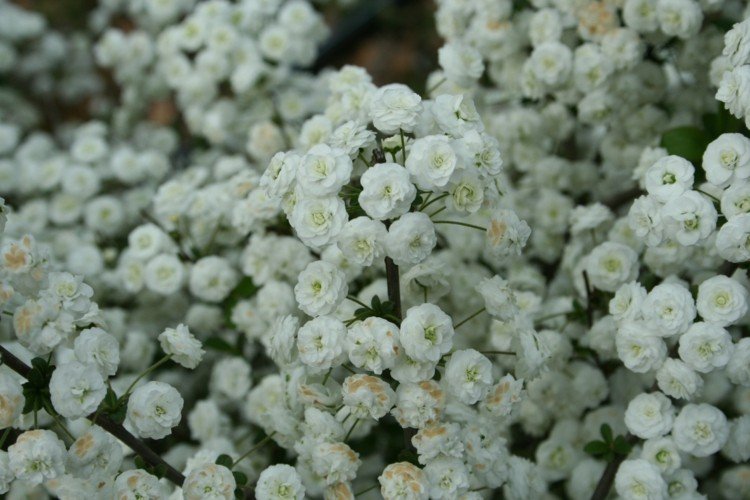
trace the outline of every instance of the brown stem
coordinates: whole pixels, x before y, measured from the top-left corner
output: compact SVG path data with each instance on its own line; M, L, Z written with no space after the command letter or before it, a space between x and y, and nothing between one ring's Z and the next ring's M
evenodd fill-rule
M604 500L608 495L611 488L620 465L628 457L625 455L617 455L613 460L608 463L603 472L591 497L591 500ZM633 444L638 440L635 436L628 434L625 439L629 444Z
M397 266L390 257L386 257L385 259L388 300L394 304L394 314L400 321L402 317L400 290L399 270Z
M92 413L92 414L86 417L93 422L96 416L96 424L130 447L135 453L142 457L144 461L155 467L160 465L166 468L165 477L177 486L181 486L185 480L184 476L165 461L145 444L121 425L113 421L106 415ZM25 378L28 378L31 368L5 348L0 345L0 356L5 364L10 368Z

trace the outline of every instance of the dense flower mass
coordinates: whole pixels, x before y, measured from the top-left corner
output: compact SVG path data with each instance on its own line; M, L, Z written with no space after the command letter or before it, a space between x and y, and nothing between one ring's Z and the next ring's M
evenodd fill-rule
M62 20L68 1L35 11L36 2L0 1L0 494L7 498L300 499L584 499L738 499L750 496L750 6L742 0L437 0L425 9L422 3L345 0L100 0ZM429 17L409 24L434 26L443 46L413 66L430 71L407 84L341 61L361 40L358 28L382 7L381 27L400 22L400 8ZM379 64L396 67L402 54L388 53Z

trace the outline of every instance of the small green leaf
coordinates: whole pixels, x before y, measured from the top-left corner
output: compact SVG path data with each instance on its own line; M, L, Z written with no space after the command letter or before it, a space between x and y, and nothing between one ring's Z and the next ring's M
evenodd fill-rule
M232 473L235 479L237 485L244 485L246 484L248 480L247 476L243 472L237 471L233 471Z
M609 446L605 442L597 440L593 440L595 441L591 441L584 446L584 451L589 454L595 456L601 456L607 454L610 450Z
M115 410L108 412L108 415L112 421L118 424L122 424L126 417L127 407L126 403L118 406Z
M143 458L139 455L136 455L134 459L134 463L136 467L142 469L146 469L147 465Z
M692 126L684 126L672 129L664 133L661 140L661 146L665 148L670 155L675 155L680 156L698 165L701 161L703 153L706 147L711 140L708 134L699 128Z
M632 449L632 445L629 443L627 441L622 435L618 435L615 439L613 443L613 450L617 453L621 455L628 455Z
M221 465L230 469L230 471L234 462L230 455L224 454L220 454L217 458L215 462L216 464Z
M162 478L166 476L167 469L166 465L162 463L157 465L153 468L153 474L158 478Z
M611 443L613 438L613 433L611 427L606 423L605 423L601 425L600 429L600 433L605 443Z

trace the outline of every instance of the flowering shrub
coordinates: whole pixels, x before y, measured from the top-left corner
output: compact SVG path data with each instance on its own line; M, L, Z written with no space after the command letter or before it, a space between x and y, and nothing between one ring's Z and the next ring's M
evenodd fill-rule
M100 0L79 32L58 28L40 13L0 0L0 492L8 498L291 499L607 499L750 498L750 278L750 7L740 0L640 0L584 1L437 0L434 20L443 44L422 90L398 82L377 83L366 69L350 64L318 71L321 48L340 27L324 19L358 19L357 3L292 0Z

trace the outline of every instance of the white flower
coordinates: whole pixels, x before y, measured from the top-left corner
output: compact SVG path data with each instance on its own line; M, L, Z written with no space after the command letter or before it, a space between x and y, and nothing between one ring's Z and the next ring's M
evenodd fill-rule
M670 397L677 399L690 399L698 393L703 388L703 379L692 368L682 361L674 358L667 358L660 368L656 371L656 378L659 389Z
M693 0L658 0L657 5L657 16L661 30L667 35L687 39L697 34L701 27L703 19L703 14L700 4Z
M222 499L229 500L234 498L234 491L236 487L236 482L232 472L227 468L221 465L210 463L197 466L189 472L182 487L185 500Z
M715 98L724 103L727 110L736 117L741 117L746 114L747 106L747 100L750 95L750 65L741 65L723 73Z
M299 351L300 360L305 364L317 370L326 370L339 364L342 360L347 332L346 327L342 322L330 316L318 316L305 324L299 329L297 339L297 347Z
M271 159L259 182L259 186L266 191L267 195L271 198L280 198L291 190L296 177L296 174L301 158L296 152L277 152Z
M196 297L207 302L220 302L226 298L239 281L238 274L225 258L214 256L209 256L200 259L194 265L191 270L189 284L190 292Z
M54 432L42 429L27 431L18 436L14 444L8 447L8 454L9 466L16 478L30 485L37 485L47 480L61 476L64 472L66 453L65 445Z
M706 197L695 191L687 191L668 201L661 209L662 218L665 224L665 230L682 245L687 246L693 245L707 238L715 229L718 215L714 206Z
M716 368L721 368L727 364L731 356L733 346L731 337L725 329L718 325L710 323L699 322L694 324L680 337L678 351L679 357L695 370L704 373L709 372Z
M179 392L172 386L163 382L151 381L137 387L130 396L128 403L127 416L138 436L153 439L160 439L168 435L173 427L181 421L181 413L184 402Z
M281 367L292 364L296 359L297 355L297 351L295 343L297 331L299 327L299 319L291 315L285 315L276 318L269 331L268 336L262 338L268 354L274 362Z
M647 296L647 291L640 283L634 281L622 285L617 289L614 296L609 303L609 312L614 318L617 321L635 320L640 319L642 312L642 305Z
M407 498L410 500L428 500L429 496L429 483L427 478L423 471L414 465L408 462L399 462L390 464L386 467L378 478L380 485L380 492L385 500L397 500Z
M674 419L674 411L670 399L660 392L653 393L641 393L629 402L624 418L625 425L631 433L643 439L650 439L668 434L671 430Z
M720 205L722 214L729 220L741 214L746 214L750 212L750 182L746 181L736 181L721 194L721 203Z
M358 201L364 211L373 219L382 220L394 218L405 214L409 209L416 196L416 188L409 179L409 173L401 165L394 163L381 163L373 166L365 171L360 180L363 189L358 197Z
M323 246L334 240L343 228L348 218L343 200L337 197L315 198L304 197L296 202L289 221L300 239L307 245L315 247Z
M496 258L500 259L507 256L520 255L522 249L525 245L531 233L531 229L525 221L519 219L514 211L506 209L498 209L491 215L486 234L487 238L487 243L490 254Z
M466 349L453 352L446 364L444 378L447 391L459 401L465 404L471 405L484 398L493 382L492 375L492 364L489 359L474 349Z
M726 372L727 376L731 382L745 387L750 386L750 338L746 337L738 341L735 345L730 359L726 367Z
M724 133L708 145L704 153L702 166L706 173L706 179L713 184L720 187L727 187L738 179L747 179L750 175L750 139L738 133Z
M85 365L77 361L71 362L56 366L50 381L50 391L51 401L56 411L61 415L68 418L78 418L92 413L96 410L106 394L107 390L103 378L96 365Z
M48 294L61 304L64 309L76 312L83 313L89 310L91 304L90 299L93 294L93 289L88 285L84 283L82 276L73 276L72 274L64 272L51 272L48 277L49 283L47 289L42 294Z
M731 262L738 263L750 260L750 213L736 216L726 222L717 233L716 240L716 249L721 257Z
M601 290L609 292L614 292L622 285L636 278L638 271L638 254L631 248L623 244L607 241L594 248L586 259L586 269L592 286Z
M513 375L507 374L500 379L490 390L482 403L483 408L490 412L490 413L499 417L506 417L510 416L517 410L525 392L523 388L524 379L516 379Z
M461 427L456 423L450 422L448 423L436 423L420 429L412 439L412 443L415 447L418 454L418 459L421 464L425 464L442 455L462 458L465 449L461 434Z
M205 352L202 348L202 343L191 334L188 327L184 324L180 324L175 328L166 328L158 337L162 349L166 354L170 355L175 362L189 369L194 369L200 362Z
M445 395L439 384L431 379L417 383L400 383L396 390L396 404L392 411L393 415L402 427L422 428L429 424L434 423L440 418L445 406Z
M413 265L421 262L428 257L437 242L437 238L434 226L428 215L421 212L409 212L391 224L385 239L387 255L392 258L396 265Z
M667 347L663 340L652 330L646 327L645 323L628 321L619 326L615 340L618 356L629 370L638 373L644 373L657 368L662 364L667 355Z
M531 70L538 80L548 87L553 88L564 84L568 79L571 73L573 64L573 55L570 49L562 43L557 41L547 41L536 46L533 51L527 62Z
M256 485L255 494L258 500L303 500L305 497L305 488L302 483L301 479L294 467L284 464L276 464L268 467L261 473Z
M168 497L168 489L157 477L152 475L141 469L132 469L124 472L119 475L115 481L113 491L114 498L123 499L145 499L154 500Z
M143 278L145 286L150 290L163 295L171 295L177 292L182 285L184 276L184 267L177 256L170 254L159 254L148 261L143 271Z
M422 109L420 96L402 84L389 84L377 89L371 98L369 111L374 127L385 134L393 134L401 130L408 132L412 131L417 121L418 116Z
M348 289L345 273L331 263L321 260L310 263L299 275L297 283L294 288L294 295L300 309L310 316L318 316L332 313L346 297Z
M483 278L475 288L483 297L487 311L491 315L503 321L509 321L516 317L519 313L515 293L507 281L496 275L491 278Z
M681 458L679 450L671 437L663 437L650 439L644 442L641 454L641 458L645 459L658 467L663 474L672 474L681 466Z
M457 171L448 184L448 188L450 196L446 199L446 206L449 210L464 214L475 213L480 209L484 201L484 190L486 186L486 181L481 178L479 173L467 169Z
M352 170L352 162L348 155L342 150L332 148L325 144L318 144L310 149L302 158L297 169L296 178L299 185L305 194L315 197L323 197L337 194L341 187L349 182Z
M444 135L431 135L416 139L411 146L405 164L406 168L417 186L421 189L431 191L437 191L447 185L458 165L459 158L451 145L450 139Z
M664 237L664 227L661 214L661 205L654 197L648 196L641 196L633 201L628 213L628 222L629 226L637 237L641 239L650 247L657 246L661 243Z
M119 470L123 460L123 448L120 442L107 432L97 425L92 425L69 447L67 460L68 472L80 477L95 477L105 475L115 475Z
M732 66L739 66L745 64L750 63L750 22L747 19L734 25L724 36L724 48L722 54L728 57Z
M450 457L439 457L425 466L424 471L430 486L429 494L432 499L450 499L457 498L459 494L469 488L470 484L469 479L469 472L463 460Z
M167 247L168 237L159 227L154 224L149 223L135 228L128 236L128 248L132 256L138 259L144 260L152 258Z
M74 345L74 350L76 358L83 364L92 364L96 366L104 377L115 375L120 361L119 344L116 338L100 328L83 329L75 340Z
M705 321L723 326L731 325L744 316L748 309L748 292L745 287L733 279L723 275L717 275L702 282L698 289L696 304L698 313Z
M0 371L0 429L6 429L12 426L17 418L21 415L25 402L22 385L16 377L4 371Z
M654 287L643 302L642 308L644 320L651 325L653 334L664 337L684 333L696 317L695 305L691 294L684 286L672 283L663 283Z
M387 232L385 226L382 222L363 216L351 220L344 226L337 240L337 245L346 259L355 264L362 266L371 266L375 260L381 258L385 252L385 239Z
M668 498L667 484L661 476L660 471L657 467L646 460L642 459L628 459L623 462L618 469L615 479L615 488L618 495L624 500L639 500L664 499Z
M369 317L362 321L358 321L350 328L346 337L346 341L348 356L353 365L359 368L364 368L378 375L385 369L389 369L393 367L400 349L399 340L399 327L383 318L375 317Z
M343 404L357 418L370 418L378 420L387 414L394 405L396 397L395 393L388 384L379 377L363 374L355 374L347 377L342 385Z
M454 330L451 318L437 306L428 302L408 309L400 327L400 340L407 356L417 361L430 362L436 362L445 354L451 350L453 343Z
M346 443L340 442L320 442L314 448L312 454L312 467L315 473L324 479L327 485L332 485L341 482L345 482L354 480L358 469L361 464L358 453L351 449Z
M481 77L484 71L484 66L481 55L476 49L469 45L458 41L451 41L438 50L438 61L444 72L447 79L456 84L463 87L469 87Z
M708 404L689 404L683 407L675 420L672 432L673 439L680 450L697 457L705 457L713 454L723 447L729 436L729 427L725 415L717 408Z
M692 188L693 184L694 168L692 164L683 158L673 155L659 158L646 172L645 177L645 187L649 194L661 203L665 203Z
M242 399L250 389L251 385L251 367L249 363L240 357L227 357L218 361L214 366L211 375L209 386L211 393L217 395L221 398L227 398L231 400L238 401Z

